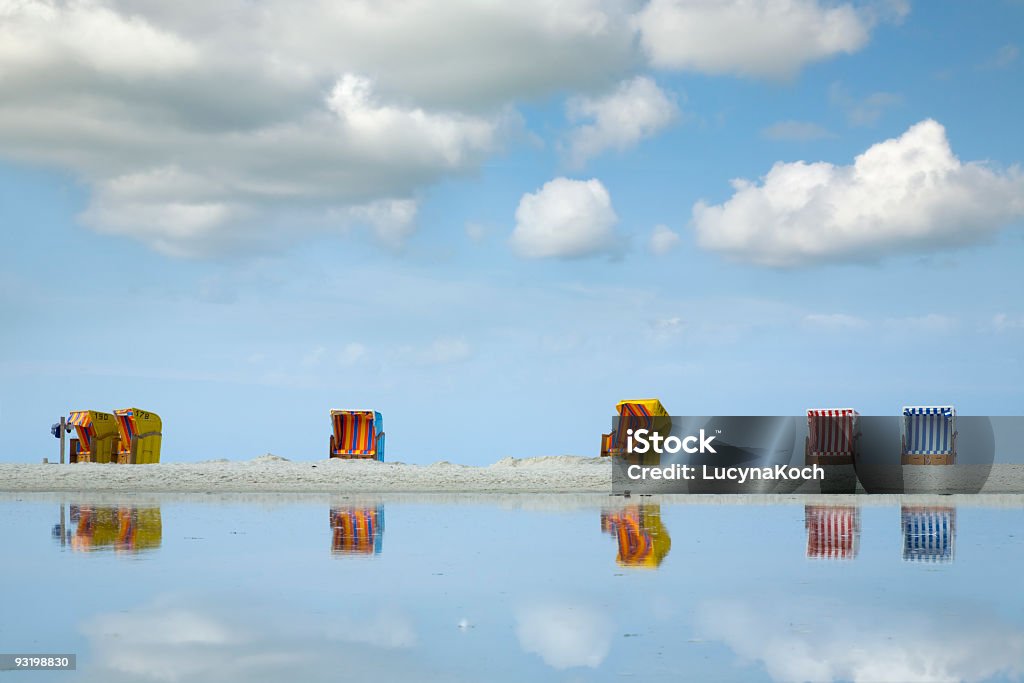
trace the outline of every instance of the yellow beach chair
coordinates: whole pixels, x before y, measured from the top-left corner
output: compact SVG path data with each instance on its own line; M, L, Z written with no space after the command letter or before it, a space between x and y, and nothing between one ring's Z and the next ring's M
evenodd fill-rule
M70 462L88 462L105 463L116 462L118 447L118 426L114 415L102 412L89 410L71 411L68 423L74 427L77 433L77 439L72 439Z
M162 438L162 422L159 416L154 413L134 408L114 410L119 434L119 445L117 462L124 464L152 464L159 463Z
M634 399L619 402L616 406L616 412L618 416L616 428L610 434L602 434L600 456L605 457L625 454L627 445L627 430L644 428L667 436L671 430L671 419L667 411L658 399Z

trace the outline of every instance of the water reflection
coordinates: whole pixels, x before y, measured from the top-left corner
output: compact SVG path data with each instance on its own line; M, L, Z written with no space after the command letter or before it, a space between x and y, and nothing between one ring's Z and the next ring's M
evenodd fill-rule
M661 519L661 508L659 504L633 504L612 511L606 510L601 511L601 531L615 536L618 546L616 561L620 566L652 568L658 568L671 549L671 538Z
M160 507L85 505L70 505L66 519L65 506L61 505L60 520L53 528L53 535L63 547L69 544L72 550L84 552L106 550L112 550L119 553L135 553L157 549L162 543L162 523Z
M330 523L332 531L332 553L337 554L375 555L381 553L384 528L384 510L382 504L374 507L366 506L353 506L331 507L330 512Z
M852 559L856 557L859 549L860 533L860 512L857 506L849 506L806 505L805 510L805 526L807 533L806 557L817 559Z
M903 538L903 559L907 561L944 563L953 562L956 532L956 509L952 507L928 506L901 506L901 518Z

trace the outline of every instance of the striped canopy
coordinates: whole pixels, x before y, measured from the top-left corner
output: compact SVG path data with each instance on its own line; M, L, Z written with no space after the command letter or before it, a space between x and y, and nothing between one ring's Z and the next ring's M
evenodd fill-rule
M903 408L905 445L905 453L912 455L930 455L951 453L952 449L955 414L954 406L914 406Z
M334 435L335 453L347 455L368 456L377 454L378 446L378 434L382 421L380 413L366 410L332 410L331 413Z
M859 508L852 506L805 506L805 526L807 530L807 542L806 557L818 559L851 559L857 556L859 546L860 526Z
M854 409L807 409L807 415L809 434L809 454L817 456L852 456L854 437L856 433L856 421L859 415Z
M330 513L330 521L332 529L332 552L339 554L377 554L381 553L384 524L383 506L375 507L351 507L331 508Z
M91 423L91 418L90 411L86 410L84 411L72 411L70 414L69 424L76 427L88 427Z
M955 540L955 508L903 507L901 514L903 533L903 560L908 561L933 562L941 563L953 561Z

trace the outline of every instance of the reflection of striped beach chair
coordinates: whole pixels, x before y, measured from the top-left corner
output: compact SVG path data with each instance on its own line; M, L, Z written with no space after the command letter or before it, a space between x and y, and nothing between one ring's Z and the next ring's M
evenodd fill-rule
M928 507L902 506L901 517L903 536L903 560L908 561L933 562L940 563L953 562L956 531L956 509L951 507Z
M162 436L162 423L159 417L154 413L134 408L114 410L119 433L120 446L118 451L117 462L124 464L150 464L159 462Z
M607 456L623 455L626 451L628 430L646 429L667 435L671 429L671 420L665 408L658 399L637 399L618 402L616 407L617 417L613 431L608 434L602 434L600 456Z
M957 433L955 423L956 414L954 406L915 406L903 408L903 426L901 464L928 464L943 465L954 464L956 459L956 441Z
M330 439L330 458L356 458L384 460L385 436L382 423L382 417L379 412L364 410L332 410L331 414L333 433Z
M818 559L854 559L859 551L860 524L859 508L855 506L817 506L807 505L805 509L805 527L807 531L807 540L806 557Z
M615 512L601 511L601 530L616 537L618 548L617 563L622 566L649 568L657 568L668 554L671 547L671 539L661 520L659 505L649 504L627 506Z
M72 440L71 445L70 462L88 462L109 463L117 460L118 430L114 415L97 411L85 410L71 412L68 423L74 427L78 438Z
M332 552L336 554L379 554L382 549L382 540L384 528L384 520L383 506L374 507L346 507L330 508L330 520L332 531Z
M805 465L820 464L853 464L856 456L858 413L852 409L807 409L808 436L805 442Z

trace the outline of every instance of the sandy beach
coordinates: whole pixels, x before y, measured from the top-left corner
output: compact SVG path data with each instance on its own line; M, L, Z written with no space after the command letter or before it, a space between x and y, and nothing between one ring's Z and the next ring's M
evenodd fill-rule
M274 493L492 493L610 493L611 469L608 459L567 456L550 456L519 459L507 458L487 466L471 466L440 462L428 465L352 460L291 461L270 454L247 461L217 461L130 466L86 463L70 465L42 464L0 464L0 491L17 492L109 492ZM985 471L984 484L970 490L985 494L1024 494L1024 465L999 465ZM902 469L904 481L919 481L918 491L956 494L954 471L937 467L927 468L910 466ZM785 493L817 495L818 490L812 486L803 486ZM958 466L956 472L969 478L979 478L968 466Z

